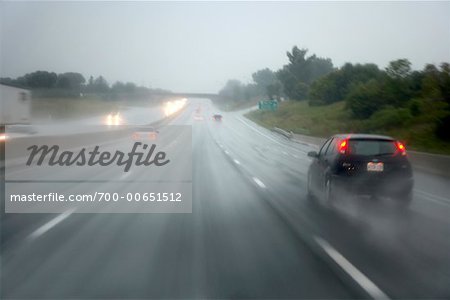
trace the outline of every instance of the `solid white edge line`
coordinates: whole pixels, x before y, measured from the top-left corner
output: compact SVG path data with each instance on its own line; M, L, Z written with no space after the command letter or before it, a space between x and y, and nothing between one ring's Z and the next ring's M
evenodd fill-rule
M351 276L353 280L357 282L369 295L375 299L389 299L389 297L379 288L373 282L354 266L325 240L319 237L315 236L314 239L325 252L344 270L347 274Z
M437 195L432 194L421 190L415 189L414 188L414 192L420 194L421 194L422 198L439 204L444 205L450 206L450 201L444 198Z
M246 126L263 136L279 145L283 147L288 147L289 149L303 154L307 152L303 151L302 151L293 147L279 142L273 138L263 133L259 130L255 128L247 122L241 118L240 117L236 117L237 121L238 120Z
M245 125L254 131L265 137L279 145L280 145L284 147L287 145L284 145L273 138L263 133L255 128L239 117L237 117L238 120Z
M61 214L60 214L56 217L52 219L37 229L28 236L28 240L33 240L37 238L42 235L55 226L64 220L72 214L75 210L76 209L71 209Z
M259 179L256 177L251 178L253 179L256 184L262 188L266 188L265 184Z

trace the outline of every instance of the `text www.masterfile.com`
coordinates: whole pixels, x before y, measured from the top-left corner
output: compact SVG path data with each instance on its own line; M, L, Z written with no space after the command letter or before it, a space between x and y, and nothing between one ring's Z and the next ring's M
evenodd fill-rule
M9 198L9 202L105 202L132 201L155 202L181 202L183 198L183 194L179 192L156 192L134 193L130 192L122 194L120 193L98 192L82 194L71 194L67 195L60 193L50 193L40 194L36 193L26 194L11 194Z

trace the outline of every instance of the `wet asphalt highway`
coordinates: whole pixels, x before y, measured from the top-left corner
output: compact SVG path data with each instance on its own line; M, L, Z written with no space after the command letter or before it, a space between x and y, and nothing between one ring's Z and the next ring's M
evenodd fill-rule
M330 208L319 201L306 198L306 173L310 161L306 155L314 146L292 142L256 125L237 112L223 113L223 122L211 121L211 115L217 111L209 100L191 99L187 108L170 123L176 125L192 125L192 164L193 202L191 214L34 214L1 214L1 298L81 299L92 298L301 298L331 299L377 298L450 298L450 189L447 179L417 172L414 199L409 208L400 210L388 199L343 199ZM146 175L138 173L126 178L130 181Z

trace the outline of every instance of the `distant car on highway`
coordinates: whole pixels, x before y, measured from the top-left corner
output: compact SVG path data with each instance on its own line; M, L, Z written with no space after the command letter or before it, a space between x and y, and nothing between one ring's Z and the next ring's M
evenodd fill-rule
M159 131L153 127L151 126L140 126L135 128L132 134L132 138L137 141L156 140L159 133Z
M120 113L121 112L112 112L106 116L104 120L104 124L108 126L116 126L123 125L124 122Z
M406 154L405 146L400 142L390 137L386 136L363 134L341 134L330 137L323 145L318 152L313 151L308 153L308 156L314 158L307 173L307 185L308 195L314 197L323 197L328 204L340 196L362 194L373 196L389 196L403 205L408 205L412 199L413 179L412 169Z
M222 117L223 118L221 114L214 114L213 116L213 120L218 121L222 121Z

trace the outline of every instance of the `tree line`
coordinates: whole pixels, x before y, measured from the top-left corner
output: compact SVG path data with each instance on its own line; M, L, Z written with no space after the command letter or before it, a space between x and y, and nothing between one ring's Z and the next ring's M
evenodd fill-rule
M279 70L274 72L268 68L259 70L252 74L253 83L248 84L244 84L237 80L229 80L224 87L219 91L219 95L226 97L235 101L244 101L252 99L256 97L267 97L271 99L280 99L283 97L299 100L305 99L308 95L311 84L317 79L326 74L334 70L331 59L318 57L315 54L308 56L308 49L300 49L295 45L290 52L287 52L289 63L285 65Z
M139 86L132 82L125 82L117 81L111 85L108 82L103 76L93 77L91 75L87 81L81 73L73 72L67 72L58 74L54 72L44 71L38 71L32 72L16 78L0 78L0 83L24 88L32 90L35 96L50 97L78 97L85 94L93 94L102 95L110 99L122 95L142 95L149 94L153 92L168 92L160 89L150 89L145 87Z
M438 137L450 141L450 64L446 62L439 65L427 64L422 71L412 70L410 61L404 58L391 61L385 69L381 69L375 64L355 64L347 63L339 68L334 67L330 58L319 58L315 55L307 56L308 50L295 47L287 53L288 63L279 70L274 72L266 68L253 73L253 83L245 85L236 80L230 80L219 93L232 99L244 101L253 97L268 97L272 99L278 99L284 97L290 100L303 101L308 101L309 105L327 105L341 101L345 101L345 106L349 113L349 118L366 120L368 130L372 129L402 127L421 122L435 128L435 132Z
M309 105L325 105L340 101L345 101L346 107L351 113L351 117L362 120L367 120L368 129L382 128L387 129L406 127L420 122L426 126L433 126L435 134L441 139L450 140L450 63L443 63L438 66L427 64L422 71L411 70L411 63L406 59L399 59L389 63L388 67L381 71L375 64L354 65L347 63L342 67L318 79L312 84L309 95Z

